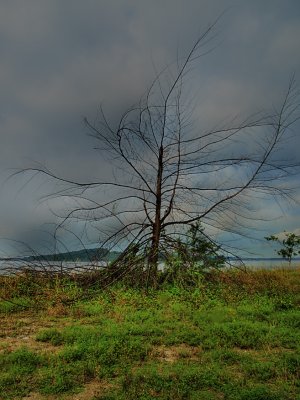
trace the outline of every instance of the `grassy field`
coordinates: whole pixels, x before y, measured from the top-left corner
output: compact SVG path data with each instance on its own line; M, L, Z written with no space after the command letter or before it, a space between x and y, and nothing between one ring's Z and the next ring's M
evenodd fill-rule
M210 274L198 279L194 287L186 288L169 284L158 290L146 294L141 290L116 286L102 291L87 288L85 282L56 279L49 281L45 279L25 276L13 277L0 277L0 309L1 315L0 354L0 400L25 399L31 400L74 399L88 400L113 399L186 399L279 400L300 400L300 269L290 271L229 272Z

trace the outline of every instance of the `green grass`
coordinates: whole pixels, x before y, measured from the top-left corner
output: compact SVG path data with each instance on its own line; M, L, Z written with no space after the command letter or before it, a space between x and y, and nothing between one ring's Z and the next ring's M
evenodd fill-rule
M13 352L6 352L0 355L0 392L3 399L8 399L17 398L24 396L30 392L32 383L39 367L42 365L43 361L41 356L24 347L22 347Z
M89 300L77 300L75 295L81 293L83 288L67 282L45 283L38 295L30 291L32 283L9 281L10 290L3 285L3 290L9 302L0 301L0 309L3 327L0 344L0 399L6 400L23 398L31 393L37 393L39 398L72 399L75 393L82 392L82 399L98 400L103 399L162 399L291 400L300 399L300 270L287 272L227 273L205 277L196 287L186 289L172 285L146 294L140 290L120 286L93 293ZM16 299L20 299L20 304L37 304L36 308L23 310L16 306L5 306ZM94 391L87 391L88 385L93 385Z

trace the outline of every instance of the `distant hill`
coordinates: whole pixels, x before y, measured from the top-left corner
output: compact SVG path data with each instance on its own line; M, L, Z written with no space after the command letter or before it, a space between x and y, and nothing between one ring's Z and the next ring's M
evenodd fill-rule
M84 262L93 261L108 261L110 262L115 260L121 253L114 251L110 251L106 249L99 249L95 248L93 249L86 249L75 251L54 254L50 254L34 256L26 257L26 260L33 261L75 261L80 261Z

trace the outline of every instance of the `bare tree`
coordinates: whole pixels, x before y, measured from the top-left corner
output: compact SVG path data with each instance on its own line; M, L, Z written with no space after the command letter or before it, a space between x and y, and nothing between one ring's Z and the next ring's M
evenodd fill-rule
M191 124L191 110L185 89L186 79L194 64L206 53L205 49L215 24L211 24L195 42L187 55L158 74L149 89L136 106L132 107L123 114L117 127L111 126L102 110L100 120L95 123L85 119L89 132L96 140L101 156L109 157L115 179L109 181L79 182L65 179L43 168L32 168L27 171L45 174L65 185L54 194L71 198L78 203L64 216L60 226L64 225L71 220L81 221L97 229L99 233L99 247L122 248L122 254L111 267L116 279L142 265L148 283L155 282L159 260L172 252L179 238L183 238L191 225L201 221L202 226L218 231L242 234L245 222L255 220L256 216L252 207L253 198L259 196L290 196L291 192L283 184L285 178L296 171L296 164L281 159L278 150L284 142L290 127L297 119L298 103L294 77L290 82L279 107L269 114L253 114L244 119L236 117L225 123L207 131ZM107 191L106 198L99 201L98 194Z

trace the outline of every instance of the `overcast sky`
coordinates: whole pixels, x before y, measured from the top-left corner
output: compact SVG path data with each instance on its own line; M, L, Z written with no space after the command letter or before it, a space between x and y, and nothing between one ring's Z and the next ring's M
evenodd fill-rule
M84 116L95 119L101 103L113 124L124 110L138 101L158 71L177 58L177 53L184 55L201 32L221 14L225 12L218 24L211 46L212 52L200 60L192 74L192 86L198 88L193 95L206 123L214 125L223 118L240 113L245 116L261 109L270 109L282 96L293 72L300 81L300 2L296 0L152 0L83 0L0 0L0 176L3 183L12 168L25 168L40 163L61 176L81 180L104 179L109 172L99 153L93 149L94 143L82 121ZM0 196L0 236L12 236L34 224L51 221L52 216L45 207L36 208L36 201L45 190L46 183L37 182L21 189L21 181L13 180L2 185ZM300 205L280 205L269 200L263 211L274 220L258 226L257 238L263 238L266 234L289 230L300 232ZM297 157L300 145L299 124L294 126L295 137L286 147L286 155ZM261 243L243 241L243 246L259 254L272 254L272 250ZM294 177L292 186L300 187ZM300 190L296 195L300 200Z

